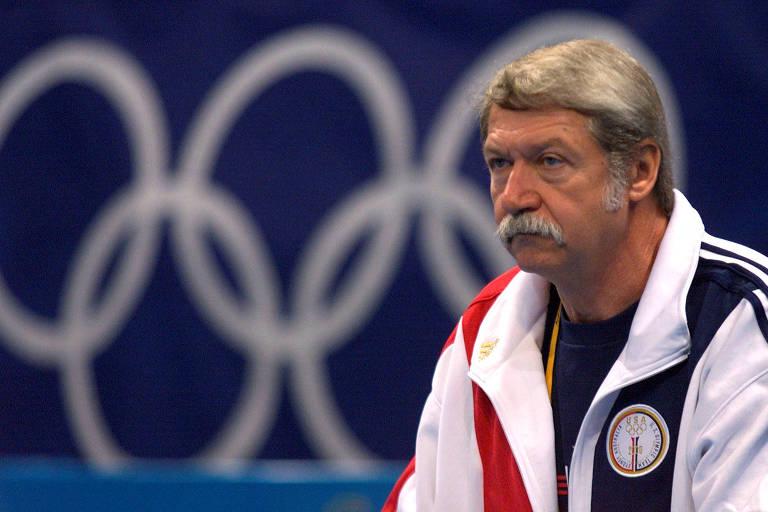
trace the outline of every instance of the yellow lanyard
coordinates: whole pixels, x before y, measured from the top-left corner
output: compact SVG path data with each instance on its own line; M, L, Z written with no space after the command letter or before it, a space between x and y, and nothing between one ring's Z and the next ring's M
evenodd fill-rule
M556 316L553 326L549 346L545 376L549 397L551 401L553 379L555 356L558 338L560 319L562 306L558 305Z

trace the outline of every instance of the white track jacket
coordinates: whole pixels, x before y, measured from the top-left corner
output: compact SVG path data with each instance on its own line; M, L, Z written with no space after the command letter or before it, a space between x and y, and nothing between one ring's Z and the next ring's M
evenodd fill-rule
M768 301L768 259L751 249L706 235L701 219L682 194L676 191L676 204L634 318L627 343L594 397L581 425L574 448L568 477L569 511L610 510L735 511L768 509ZM545 382L541 350L550 285L539 276L512 269L488 285L466 310L440 356L418 429L414 459L400 478L383 510L429 512L518 510L557 511L557 493L552 412Z

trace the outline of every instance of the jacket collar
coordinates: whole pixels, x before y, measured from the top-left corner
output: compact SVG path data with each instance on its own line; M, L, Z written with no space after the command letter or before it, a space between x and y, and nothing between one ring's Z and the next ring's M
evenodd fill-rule
M675 207L660 246L631 327L626 346L602 386L598 394L605 388L621 387L652 373L690 352L690 337L686 314L686 298L697 267L701 241L704 235L704 226L697 212L680 192L675 190Z

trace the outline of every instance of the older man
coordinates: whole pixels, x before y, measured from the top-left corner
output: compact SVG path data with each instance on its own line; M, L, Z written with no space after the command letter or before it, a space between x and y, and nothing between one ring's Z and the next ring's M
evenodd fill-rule
M682 194L672 189L669 147L662 104L649 74L630 56L604 41L578 40L540 49L502 68L488 87L481 110L481 131L498 234L519 265L490 283L469 305L441 354L417 433L416 454L388 499L385 510L451 511L759 510L761 485L768 470L768 259L750 249L706 235L700 218Z

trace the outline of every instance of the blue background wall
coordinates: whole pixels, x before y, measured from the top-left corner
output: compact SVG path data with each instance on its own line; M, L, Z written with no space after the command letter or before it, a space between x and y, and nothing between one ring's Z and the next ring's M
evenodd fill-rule
M676 138L678 179L710 231L768 253L765 154L768 138L768 6L759 3L702 1L694 8L663 1L594 2L588 11L571 2L361 2L27 3L0 11L0 449L0 455L73 457L105 466L132 458L227 460L235 459L360 458L402 460L410 457L420 409L429 389L433 364L462 307L481 283L511 263L494 241L483 167L471 112L475 94L490 70L535 44L594 33L635 50L663 84Z

